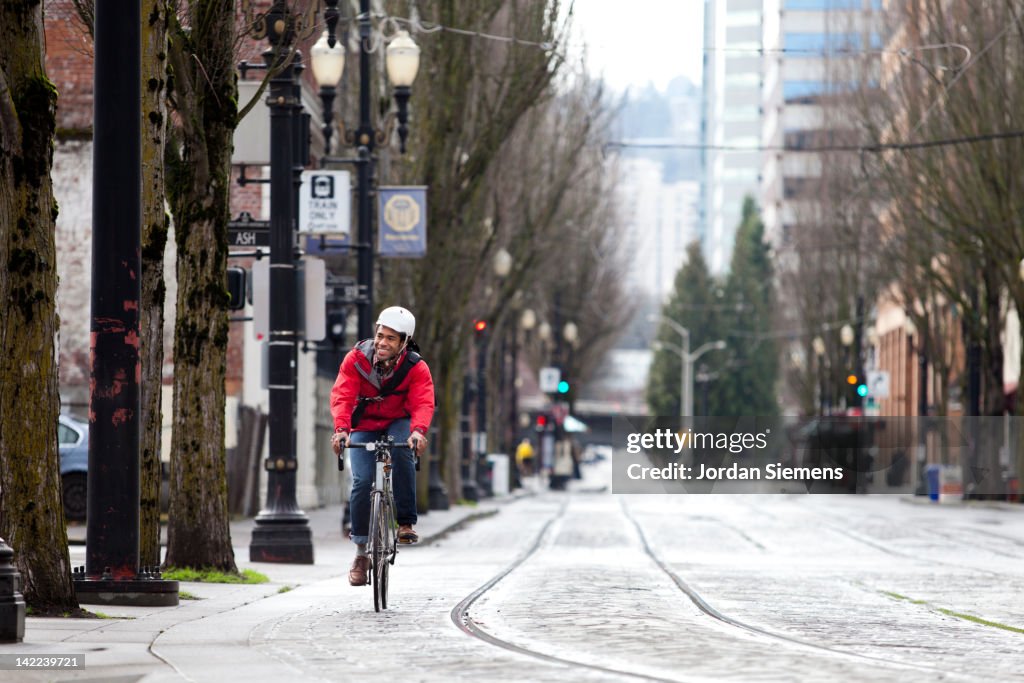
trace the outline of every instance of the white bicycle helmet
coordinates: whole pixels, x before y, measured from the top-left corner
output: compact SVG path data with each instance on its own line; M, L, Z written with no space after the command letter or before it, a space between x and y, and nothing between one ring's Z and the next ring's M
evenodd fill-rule
M407 309L399 306L392 306L382 310L376 323L378 326L382 325L392 329L408 338L413 336L415 331L415 318L411 312Z

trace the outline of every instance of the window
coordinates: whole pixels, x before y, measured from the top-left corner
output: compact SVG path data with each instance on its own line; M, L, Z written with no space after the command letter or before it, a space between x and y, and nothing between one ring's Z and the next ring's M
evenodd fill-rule
M785 177L783 180L783 197L786 199L794 199L814 196L816 191L820 188L820 178L794 177Z
M802 81L784 81L783 86L783 96L786 103L798 103L811 104L820 96L826 94L829 85L823 81Z
M786 32L784 36L784 48L790 58L812 58L816 56L826 56L835 52L855 50L860 49L861 45L860 35L856 33L842 33L838 34L820 33L808 33Z
M58 438L59 444L68 444L72 445L77 444L80 439L80 435L72 428L63 424L58 424Z
M783 0L783 10L838 10L845 9L852 10L861 9L863 5L863 0ZM872 5L880 4L881 0L872 0Z

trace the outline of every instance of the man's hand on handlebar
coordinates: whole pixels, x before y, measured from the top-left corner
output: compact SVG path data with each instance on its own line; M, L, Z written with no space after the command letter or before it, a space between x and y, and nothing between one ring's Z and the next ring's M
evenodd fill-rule
M340 455L343 448L347 448L348 446L349 434L344 431L338 431L333 434L331 442L332 448L336 455Z
M421 456L426 449L427 441L425 436L418 432L413 432L410 436L407 442L408 447L417 455Z

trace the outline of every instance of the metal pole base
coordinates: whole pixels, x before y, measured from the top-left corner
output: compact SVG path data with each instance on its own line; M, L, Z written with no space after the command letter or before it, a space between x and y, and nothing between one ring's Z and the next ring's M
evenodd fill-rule
M428 492L428 510L448 510L450 506L448 491L440 475L440 466L437 458L431 457L430 464Z
M476 472L477 472L477 485L480 496L486 498L493 497L492 473L490 464L487 458L486 454L480 453L478 457Z
M476 482L464 479L462 489L462 499L472 502L478 502L480 497L478 488Z
M282 521L257 517L250 545L250 561L297 564L314 564L311 530L305 517L298 520L293 519Z
M73 584L78 602L82 604L145 606L175 606L179 604L179 581L161 579L158 571L138 573L135 578L115 579L106 574L98 579L85 576L85 567L80 567L73 571Z
M474 476L473 469L468 461L464 459L461 466L462 492L462 499L472 502L478 502L480 497L477 483Z
M21 576L13 562L14 550L0 537L0 643L19 643L23 641L25 629L26 605L21 590Z

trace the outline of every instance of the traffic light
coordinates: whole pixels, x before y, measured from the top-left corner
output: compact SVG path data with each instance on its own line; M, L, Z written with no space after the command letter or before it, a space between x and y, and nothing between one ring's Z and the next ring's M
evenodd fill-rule
M536 416L535 427L536 431L542 432L546 429L548 420L546 414L539 414Z
M558 393L562 395L569 393L571 387L569 381L563 379L563 380L559 381L557 388Z
M236 266L227 267L227 279L229 299L228 304L228 310L239 310L244 309L246 302L246 285L247 273L244 268Z
M846 379L847 383L852 386L858 384L858 379L857 375L853 374L849 374Z
M857 386L857 394L862 398L867 396L868 392L868 387L862 383Z
M474 330L475 334L478 338L482 337L485 333L487 329L488 324L486 320L481 319L474 321Z

